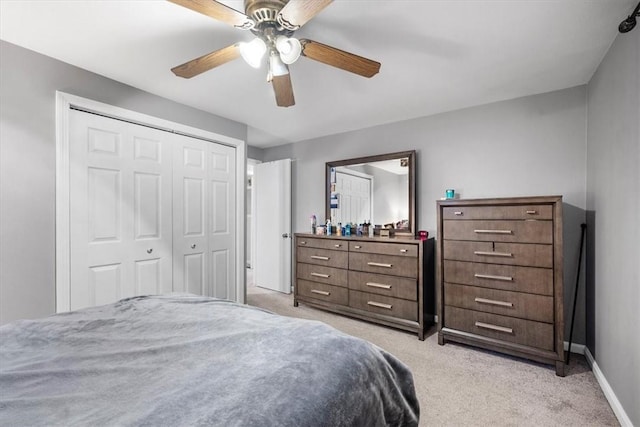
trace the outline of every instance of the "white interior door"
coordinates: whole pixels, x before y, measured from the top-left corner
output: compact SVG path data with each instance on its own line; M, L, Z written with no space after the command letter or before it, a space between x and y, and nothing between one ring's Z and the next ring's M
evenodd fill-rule
M174 144L174 174L173 178L174 212L174 248L173 252L174 264L173 274L174 290L228 299L237 300L235 260L236 233L235 196L235 150L231 147L199 140L183 138Z
M254 214L255 220L256 249L254 263L254 282L258 286L286 293L291 293L291 159L278 160L254 165L253 190L256 201Z
M236 242L236 189L235 150L231 147L218 144L208 144L209 178L208 184L210 217L208 238L209 242L210 274L209 287L207 295L219 298L234 300L238 299L236 292ZM244 181L238 184L243 185Z
M170 292L172 288L172 211L171 184L172 168L170 142L171 134L154 129L79 111L71 110L70 115L70 269L70 310L114 302L121 298L142 294L154 294Z
M336 183L335 190L338 195L339 208L331 210L334 224L340 223L344 224L349 223L359 224L372 219L372 198L373 176L353 171L344 171L338 170L336 173Z
M209 281L208 242L208 217L209 207L207 201L207 191L208 175L206 142L197 140L183 140L173 146L174 159L173 189L174 203L173 289L178 292L186 292L202 295L206 295Z

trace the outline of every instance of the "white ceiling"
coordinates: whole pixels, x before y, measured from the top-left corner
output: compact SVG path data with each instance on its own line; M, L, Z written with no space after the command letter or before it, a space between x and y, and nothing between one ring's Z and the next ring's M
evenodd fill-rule
M240 59L188 80L174 76L171 67L253 36L248 33L163 0L109 1L0 0L0 38L157 95L249 125L248 144L263 148L537 93L546 92L587 83L617 34L617 25L632 12L636 0L388 0L336 0L296 33L297 37L312 39L383 63L380 72L370 80L303 57L290 67L297 105L289 108L276 107L271 85L266 83L266 69L255 70ZM235 9L243 10L243 1L221 1Z

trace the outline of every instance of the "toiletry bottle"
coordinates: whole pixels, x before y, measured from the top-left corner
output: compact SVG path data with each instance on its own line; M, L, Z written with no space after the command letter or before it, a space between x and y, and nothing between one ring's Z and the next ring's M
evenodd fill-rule
M314 215L312 215L310 219L311 219L311 232L312 234L316 234L316 230L317 224L316 216Z
M327 235L331 235L332 234L331 225L331 220L329 219L327 219L326 228L326 233Z
M338 236L342 236L342 226L340 221L337 225L336 230L336 235Z
M345 226L345 236L350 236L351 234L351 224L349 223L348 222Z
M369 237L374 237L375 231L375 227L369 221L369 227L368 225L369 231L368 229L369 235Z

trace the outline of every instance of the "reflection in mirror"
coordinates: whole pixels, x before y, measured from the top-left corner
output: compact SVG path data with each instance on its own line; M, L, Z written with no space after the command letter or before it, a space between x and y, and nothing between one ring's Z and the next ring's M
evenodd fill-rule
M331 162L327 163L327 215L331 217L332 224L356 224L369 223L377 226L394 229L397 233L404 232L413 235L415 230L414 217L414 175L415 151L397 153Z

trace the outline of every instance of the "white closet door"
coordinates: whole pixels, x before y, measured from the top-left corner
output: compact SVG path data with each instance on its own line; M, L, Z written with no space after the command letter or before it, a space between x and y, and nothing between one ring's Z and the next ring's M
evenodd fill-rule
M235 253L236 238L235 209L236 203L235 152L234 148L194 139L183 139L174 144L174 231L174 290L236 300Z
M210 193L211 219L209 233L211 268L211 276L209 284L210 296L237 300L236 289L236 262L235 258L236 248L236 190L235 149L217 144L209 144L210 178L209 186Z
M114 302L118 299L135 295L164 293L172 290L172 210L171 187L172 165L169 139L172 135L158 130L96 115L72 110L70 114L70 253L71 257L70 276L70 309L75 309Z

